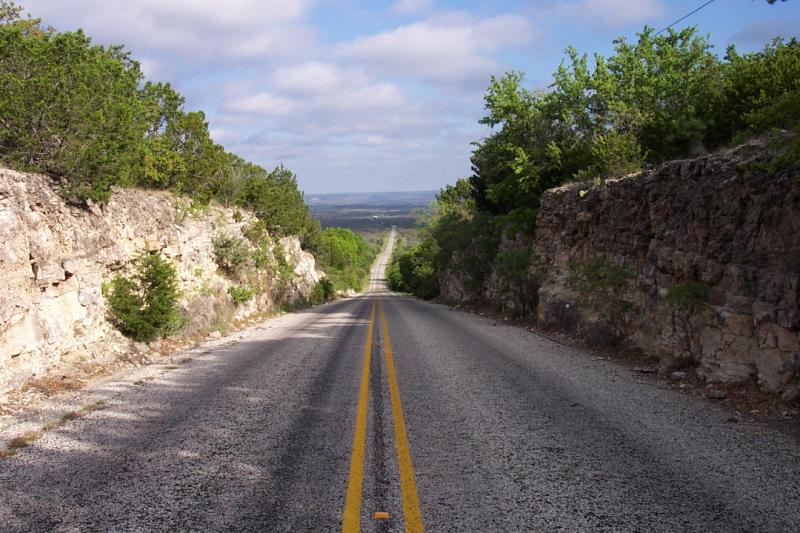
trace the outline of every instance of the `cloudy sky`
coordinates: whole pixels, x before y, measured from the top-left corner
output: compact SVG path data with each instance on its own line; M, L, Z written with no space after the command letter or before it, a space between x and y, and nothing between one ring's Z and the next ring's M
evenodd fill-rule
M608 53L615 36L633 37L646 24L660 29L706 2L702 0L502 0L490 1L398 0L19 0L26 9L61 31L82 28L100 44L123 44L140 60L149 79L170 82L187 98L187 109L207 112L213 137L229 150L270 169L281 162L296 172L301 186L308 193L433 190L469 174L470 144L488 133L476 123L483 113L482 96L490 77L511 69L524 71L529 87L544 88L570 43L582 51ZM756 50L777 35L800 35L800 3L794 0L770 6L763 0L717 0L677 26L697 25L702 33L710 34L719 54L732 42L741 50Z

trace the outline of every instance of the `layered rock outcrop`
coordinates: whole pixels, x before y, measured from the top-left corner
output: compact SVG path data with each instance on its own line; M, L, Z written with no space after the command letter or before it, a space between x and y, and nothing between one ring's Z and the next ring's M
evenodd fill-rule
M627 267L636 277L627 298L635 307L635 315L626 328L636 345L663 359L690 357L707 380L728 382L755 379L768 390L779 391L796 382L800 368L800 299L800 173L798 164L775 173L764 170L772 154L763 141L755 141L728 151L696 159L670 162L652 171L593 186L574 184L546 192L537 222L536 249L549 260L549 274L540 290L539 319L544 323L571 323L563 308L576 300L567 280L570 263L601 257ZM691 340L665 299L671 287L689 281L707 285L709 298L703 309L691 318Z
M768 170L775 153L764 140L757 140L720 153L694 159L669 162L653 170L596 185L575 183L548 191L542 196L534 242L504 241L500 250L529 245L540 262L531 274L539 277L537 317L541 324L575 332L581 336L594 335L609 319L582 304L569 280L571 266L598 257L610 263L623 266L634 275L624 299L633 306L633 313L622 327L627 338L646 353L659 357L665 367L687 364L708 381L735 382L755 380L765 389L778 392L797 387L800 365L800 164L790 165L779 171ZM708 300L689 316L669 304L666 297L671 287L688 282L699 284L708 289ZM500 305L496 268L482 294L488 301ZM446 283L444 297L465 298L458 290L449 290Z
M233 318L243 318L274 307L273 283L267 278L264 291L245 305L234 308L226 289L235 283L218 271L211 242L221 234L241 237L244 228L254 220L251 214L218 207L193 210L187 200L168 193L126 189L116 190L107 204L83 209L66 204L46 176L0 169L0 329L0 395L20 386L28 378L41 375L55 367L90 361L100 364L118 357L129 349L131 343L116 331L109 322L101 285L125 269L131 259L142 249L157 250L177 268L182 294L181 304L191 321L186 332L208 331ZM283 238L273 249L291 269L290 279L281 280L282 298L292 300L307 296L322 275L316 268L313 256L301 249L297 238Z

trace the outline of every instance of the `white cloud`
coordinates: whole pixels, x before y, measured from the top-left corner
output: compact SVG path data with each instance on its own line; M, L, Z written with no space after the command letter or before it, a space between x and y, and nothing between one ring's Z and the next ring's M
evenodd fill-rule
M396 110L406 103L406 98L398 87L390 83L382 82L369 85L352 87L342 93L331 95L314 102L316 108L342 110L374 109Z
M311 0L228 0L222 4L214 0L76 0L69 2L57 0L27 0L24 5L31 13L62 30L82 28L90 35L103 43L121 43L138 52L152 50L194 60L225 57L242 58L254 58L264 56L287 57L312 48L316 35L315 31L306 21L311 5Z
M653 22L666 12L662 0L580 0L575 2L565 3L559 3L556 7L556 12L563 16L581 20L600 27L616 29L634 24Z
M348 75L349 71L335 64L310 64L306 63L278 69L269 87L279 92L258 91L254 85L240 82L230 84L221 91L229 96L222 108L225 112L235 114L250 114L264 116L305 115L301 122L306 123L338 117L349 120L343 123L348 127L353 127L353 113L396 112L408 104L409 100L400 88L392 83L372 81L360 74Z
M399 15L406 16L427 12L432 9L433 0L399 0L390 7L391 12Z
M361 61L388 74L415 77L442 82L458 82L477 78L486 79L499 65L492 55L502 48L515 47L529 43L535 37L535 33L525 18L515 15L502 15L479 21L458 15L450 17L414 23L389 31L360 38L337 47L336 52L340 57Z
M353 69L346 69L335 63L327 62L304 62L284 66L277 69L271 76L272 82L274 86L284 91L302 94L315 94L328 93L342 90L349 86L360 86L367 83L365 75L360 71Z
M379 135L372 135L368 134L364 136L362 144L370 146L387 144L389 141L386 137Z
M270 116L268 115L285 115L294 111L296 107L294 102L289 99L266 92L262 92L233 99L226 103L223 107L224 110L236 113L243 113Z
M228 0L224 3L200 0L22 0L31 14L64 31L82 27L98 44L122 43L139 59L148 78L171 82L187 98L187 110L202 108L207 113L212 137L229 150L270 169L282 161L298 173L302 187L308 190L412 188L432 189L469 171L469 141L479 138L480 95L471 90L502 66L499 57L505 49L527 45L535 36L525 17L508 15L480 19L459 12L435 13L431 1L409 0L394 3L393 14L404 16L426 15L429 19L336 45L325 46L316 38L320 30L329 38L338 33L320 16L321 29L315 28L311 10L313 1L323 13L336 3L331 0ZM385 3L354 14L381 24L399 20L388 15ZM454 136L452 130L462 126L466 115L469 134ZM469 91L464 92L464 81L471 83Z

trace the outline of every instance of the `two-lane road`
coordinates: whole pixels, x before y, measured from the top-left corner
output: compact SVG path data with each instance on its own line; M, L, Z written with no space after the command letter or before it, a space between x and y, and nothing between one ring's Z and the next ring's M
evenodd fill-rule
M388 293L381 281L391 245L376 263L369 293L272 320L210 348L192 350L192 360L144 384L122 382L103 385L107 407L50 432L15 457L0 461L0 531L357 531L487 531L795 531L800 530L800 448L792 438L760 423L727 424L728 413L716 405L653 386L619 365L486 318ZM372 518L377 511L391 514L389 520Z

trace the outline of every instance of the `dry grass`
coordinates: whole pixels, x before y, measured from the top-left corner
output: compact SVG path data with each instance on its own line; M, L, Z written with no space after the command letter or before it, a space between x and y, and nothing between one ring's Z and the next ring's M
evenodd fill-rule
M82 389L86 385L84 381L76 377L62 376L58 377L47 377L32 379L28 380L22 387L22 391L33 390L42 392L48 395L58 394L58 393L74 391Z
M99 400L87 405L81 408L79 412L83 416L92 412L104 409L108 406L104 400Z
M64 414L57 421L49 422L42 427L42 430L46 432L60 427L69 422L83 417L92 412L105 408L107 404L102 400L84 406L76 411L71 411Z
M0 458L9 458L15 456L17 452L16 450L6 449L0 449Z
M10 440L7 446L8 450L14 450L26 447L42 437L42 432L36 431L29 431Z

